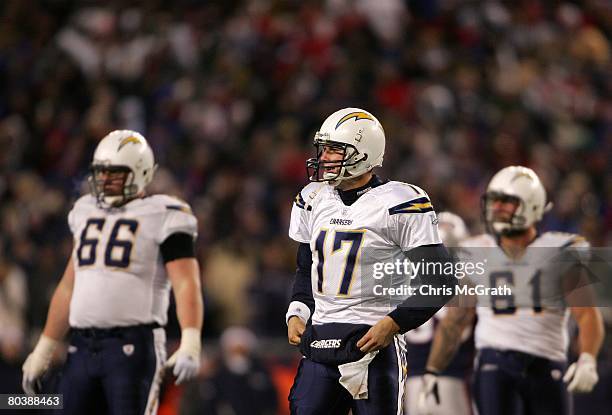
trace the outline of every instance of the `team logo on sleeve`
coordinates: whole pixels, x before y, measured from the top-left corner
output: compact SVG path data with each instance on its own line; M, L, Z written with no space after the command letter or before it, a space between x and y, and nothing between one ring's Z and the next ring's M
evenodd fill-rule
M340 125L349 120L353 118L355 119L355 121L364 119L374 121L374 119L370 114L363 112L359 111L357 112L352 112L342 117L338 122L335 128L336 129L338 129Z
M423 197L399 204L389 209L389 214L391 215L403 213L423 213L430 212L434 210L432 205L430 201L427 197Z
M305 200L304 199L301 194L302 193L298 193L295 198L294 201L295 205L299 208L304 209L310 211L312 210L312 206L306 204Z

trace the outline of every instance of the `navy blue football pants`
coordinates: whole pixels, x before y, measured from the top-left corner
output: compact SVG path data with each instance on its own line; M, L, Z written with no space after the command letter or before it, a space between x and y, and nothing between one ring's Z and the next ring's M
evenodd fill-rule
M166 358L164 329L150 325L105 329L71 329L67 360L60 379L59 393L63 394L63 414L78 414L103 413L117 415L155 414L157 410L160 384L163 373L163 364Z
M571 398L562 379L566 366L565 362L554 361L529 354L513 351L502 351L484 348L478 352L474 383L474 395L479 415L513 415L517 414L532 415L571 415Z
M368 399L354 400L349 393L339 382L340 374L337 366L327 365L315 362L307 358L301 360L289 397L291 415L339 415L348 414L350 408L353 415L393 415L402 413L403 394L405 375L405 358L403 344L396 338L389 346L381 350L368 366Z

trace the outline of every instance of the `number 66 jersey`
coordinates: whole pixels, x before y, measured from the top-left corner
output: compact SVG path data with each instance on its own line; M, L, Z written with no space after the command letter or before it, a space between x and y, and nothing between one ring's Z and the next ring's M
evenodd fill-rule
M385 271L384 266L392 266L407 259L405 252L422 245L440 244L436 216L427 194L416 186L390 180L377 186L364 189L358 199L349 206L345 205L335 188L325 183L309 183L297 195L292 209L289 236L297 242L309 244L312 254L311 283L315 306L312 324L323 324L336 322L373 325L394 309L396 305L408 296L408 291L391 293L382 288L400 289L409 284L409 275L400 273Z
M166 325L170 288L159 246L173 233L186 233L195 238L197 234L197 221L187 204L175 198L164 195L156 195L135 199L118 208L107 209L99 208L93 195L86 195L78 199L68 216L68 223L74 239L73 259L75 274L74 286L70 305L69 322L71 327L82 328L103 328L154 323Z

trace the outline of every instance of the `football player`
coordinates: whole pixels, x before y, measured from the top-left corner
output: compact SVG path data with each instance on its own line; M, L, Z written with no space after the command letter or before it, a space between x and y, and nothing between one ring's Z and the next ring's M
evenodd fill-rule
M36 393L39 379L48 368L55 350L66 334L70 330L68 353L59 388L65 414L86 414L96 408L105 408L109 414L151 414L157 411L159 388L165 366L172 367L178 384L195 376L199 368L200 354L200 336L203 314L198 264L195 257L196 219L186 203L167 195L146 195L145 188L152 180L156 167L152 150L143 136L135 131L118 130L110 133L101 140L95 151L89 180L92 192L78 199L68 216L68 223L74 238L74 247L63 276L54 292L43 332L36 346L23 365L23 389L28 394ZM170 284L174 292L178 319L182 329L181 342L177 351L166 362L165 335Z
M516 414L520 409L526 414L571 414L570 392L590 392L597 382L596 358L603 340L604 332L601 314L592 304L588 288L581 281L588 243L578 235L552 232L538 234L536 226L549 206L546 201L546 192L538 176L530 169L519 166L510 166L501 170L492 178L483 197L483 214L490 233L481 235L464 241L466 259L487 259L485 275L471 278L471 284L482 284L489 288L510 288L510 292L494 291L473 297L477 307L451 307L436 332L419 401L422 414L434 413L438 374L445 369L458 347L463 328L471 323L476 312L478 317L475 333L476 353L474 395L479 415ZM567 321L571 313L579 328L580 357L566 369L568 336ZM443 401L445 396L440 395L438 400Z
M469 385L467 381L471 373L474 351L472 326L468 326L464 330L459 348L457 353L448 366L437 378L438 392L446 398L435 407L434 415L471 415L471 398L469 392ZM449 308L445 307L439 311L428 321L418 328L405 333L406 347L407 375L404 405L404 415L418 415L417 402L426 369L427 360L431 347L435 329L446 313ZM462 241L469 236L465 223L458 215L450 212L440 212L438 216L439 233L443 243L451 252Z
M415 185L380 179L371 170L382 164L385 147L385 134L379 121L369 112L356 108L346 108L329 115L315 135L316 157L307 160L310 183L299 192L294 202L288 236L299 243L296 277L292 299L286 316L289 342L299 347L305 357L301 362L289 397L291 412L295 414L346 414L351 408L354 414L401 414L404 373L403 353L405 349L402 333L419 326L430 318L451 297L442 295L428 302L420 296L388 296L381 294L378 277L373 273L381 265L388 265L403 261L447 261L451 260L438 235L437 219L427 193ZM407 276L398 274L387 280L388 288L401 288L408 280ZM431 275L434 284L454 286L453 276Z

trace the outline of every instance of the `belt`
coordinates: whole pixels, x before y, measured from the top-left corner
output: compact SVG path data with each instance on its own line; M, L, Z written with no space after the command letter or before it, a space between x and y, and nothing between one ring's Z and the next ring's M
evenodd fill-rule
M106 328L71 328L71 333L88 338L104 338L121 337L126 334L131 332L145 330L150 330L163 327L157 323L149 323L145 324L128 326L121 326Z
M513 350L499 350L491 348L482 348L481 352L497 354L504 356L513 358L524 363L543 362L556 362L551 359L535 355L530 353Z

